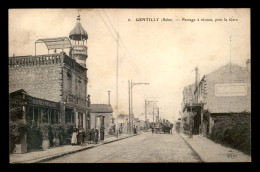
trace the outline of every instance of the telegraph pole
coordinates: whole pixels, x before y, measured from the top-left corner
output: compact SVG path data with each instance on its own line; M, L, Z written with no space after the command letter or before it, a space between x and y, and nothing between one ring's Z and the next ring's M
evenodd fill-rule
M129 103L129 135L131 132L131 124L130 126L131 122L130 124L131 120L130 122L131 115L131 111L130 104L131 106L130 97L130 82L128 79L128 89Z
M117 118L116 131L117 129L117 139L118 137L118 127L119 129L118 124L118 50L119 36L117 32L117 66L116 73L117 77L116 82L116 90L117 104L116 112Z
M145 128L147 132L147 109L146 104L147 106L146 98L145 101Z
M153 128L154 126L154 106L153 108Z
M132 115L133 113L133 105L132 90L133 86L137 85L146 84L144 85L149 85L149 83L136 83L132 82L132 81L131 79L130 86L130 102L129 106L132 107L130 109L131 113L130 114ZM130 130L132 133L132 126L133 120L130 121L130 126L131 130ZM132 116L131 115L130 118L131 119Z
M158 122L160 122L159 111L159 106L158 109Z

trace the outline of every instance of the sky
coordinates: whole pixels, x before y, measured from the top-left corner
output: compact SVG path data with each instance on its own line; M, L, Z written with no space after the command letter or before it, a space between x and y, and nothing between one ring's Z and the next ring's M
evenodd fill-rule
M88 50L87 66L88 70L87 75L89 79L87 90L91 97L91 104L108 104L108 91L110 91L110 101L116 115L117 98L116 94L117 82L117 51L118 53L118 113L128 114L128 80L137 83L149 83L149 85L134 85L133 90L133 111L135 116L144 119L145 99L149 101L157 101L156 106L160 108L160 116L171 121L178 119L181 107L183 87L193 83L195 79L194 67L198 66L200 78L222 66L230 62L230 56L232 63L245 67L247 59L251 58L250 48L250 9L9 9L9 56L35 55L35 41L42 38L69 37L69 33L75 26L78 12L81 18L81 24L88 34L87 46ZM48 53L47 47L43 44L37 44L37 55ZM148 107L148 118L152 121L152 103ZM118 52L117 46L115 29L119 36ZM157 21L139 21L141 17L144 20L159 20ZM172 21L161 21L164 17ZM212 21L204 21L200 19L212 19ZM217 21L214 19L223 19Z

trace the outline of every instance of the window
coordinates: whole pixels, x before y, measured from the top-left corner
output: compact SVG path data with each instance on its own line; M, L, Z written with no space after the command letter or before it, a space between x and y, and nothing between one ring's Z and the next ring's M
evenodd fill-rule
M48 123L48 118L47 111L43 110L41 110L41 122L44 123Z
M54 111L52 110L50 110L50 117L51 121L50 119L51 124L55 124L54 115Z
M72 93L72 77L71 72L67 72L67 76L68 86L68 92L71 93Z
M72 109L70 109L66 108L65 111L65 123L74 123L74 113Z
M78 124L79 128L83 127L83 114L79 112L78 113Z
M39 121L38 114L38 108L33 107L35 108L33 109L34 113L33 112L34 117L33 117L35 122L38 122Z

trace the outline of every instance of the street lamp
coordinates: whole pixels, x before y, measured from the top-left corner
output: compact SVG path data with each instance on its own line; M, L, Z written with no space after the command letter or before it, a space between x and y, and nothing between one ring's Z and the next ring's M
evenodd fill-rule
M148 83L136 83L132 82L132 79L130 83L130 81L128 81L129 95L129 132L132 133L132 127L131 123L132 124L131 120L131 116L133 113L133 103L132 94L132 90L133 86L138 85L143 85L141 84L148 85L150 84Z

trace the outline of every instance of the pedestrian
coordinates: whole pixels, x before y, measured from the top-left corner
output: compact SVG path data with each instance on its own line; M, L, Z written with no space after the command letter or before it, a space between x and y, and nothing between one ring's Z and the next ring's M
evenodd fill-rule
M98 140L99 137L99 132L97 128L95 130L95 144L99 144L98 143L99 138Z
M83 142L84 144L85 132L83 128L82 127L79 131L78 138L78 145L79 143L82 147Z
M87 139L87 143L90 144L91 144L91 130L87 130L87 137L86 135Z
M95 132L94 127L91 131L91 139L92 143L95 143Z
M123 133L122 129L123 130L122 124L121 123L119 130L119 134L122 134Z
M173 125L174 124L170 123L170 129L171 127L170 132L172 135L172 131Z
M75 127L74 127L72 136L71 140L71 144L74 145L78 144L77 143L77 141L78 129Z
M154 132L154 127L152 127L152 135Z
M103 126L101 126L100 131L100 141L104 141L104 133L105 127Z

